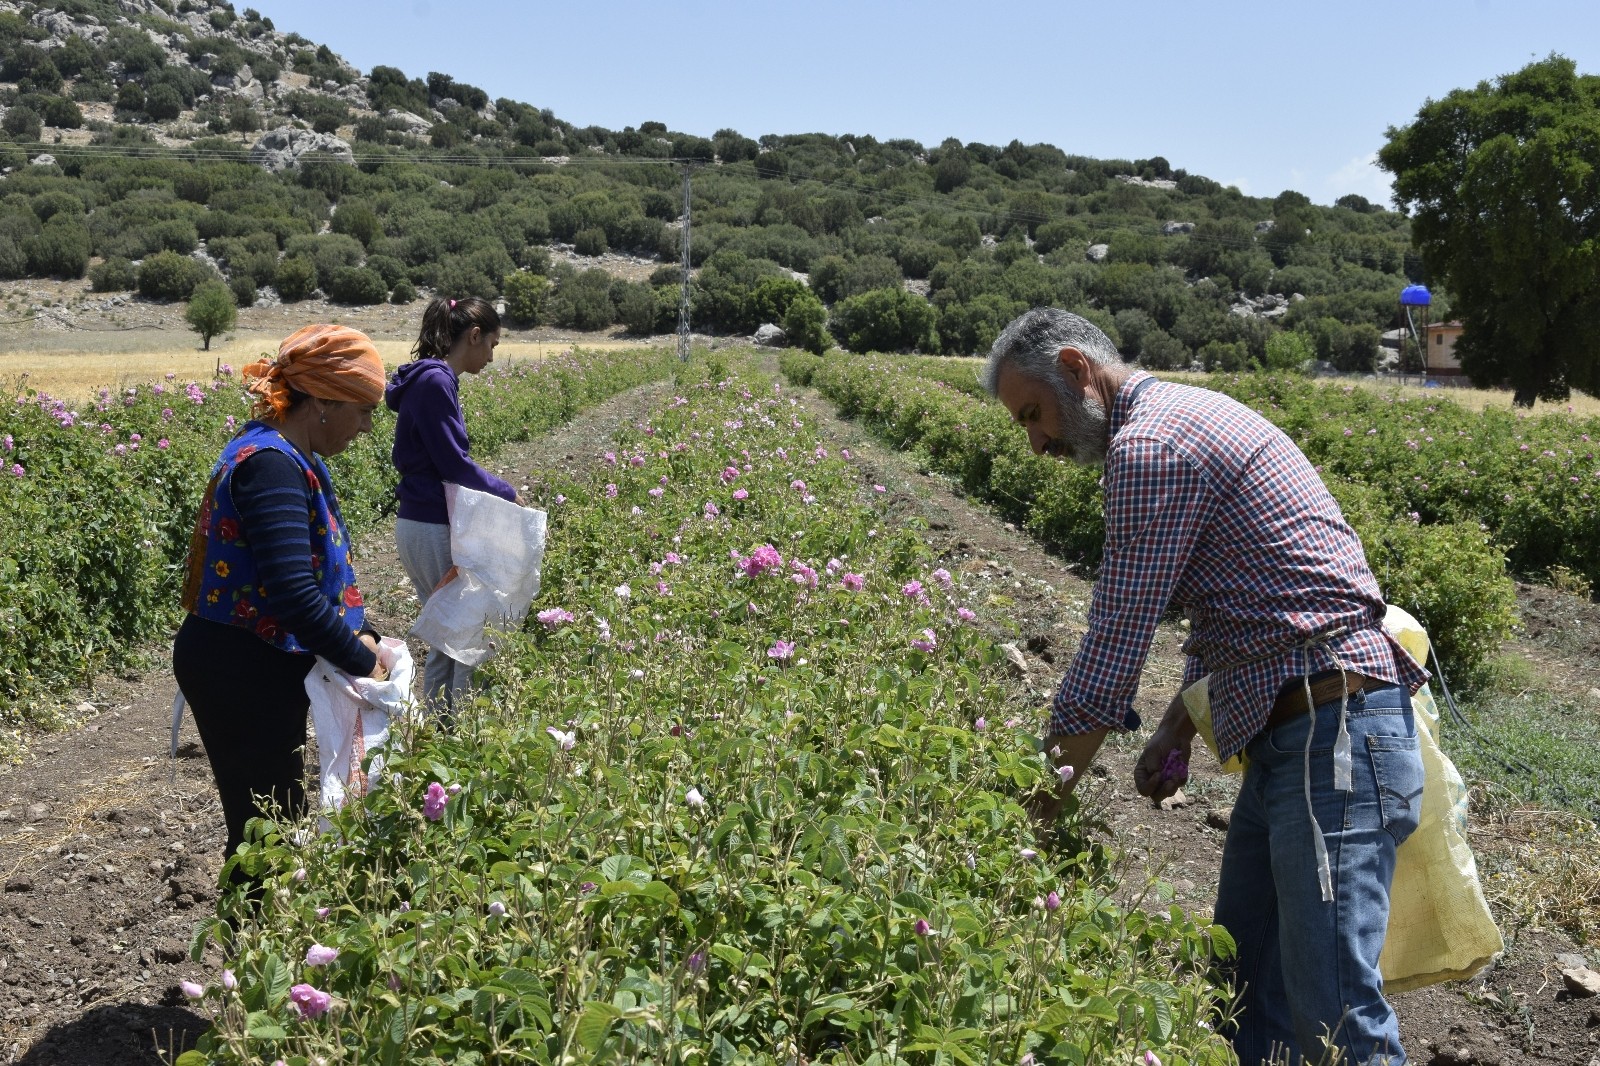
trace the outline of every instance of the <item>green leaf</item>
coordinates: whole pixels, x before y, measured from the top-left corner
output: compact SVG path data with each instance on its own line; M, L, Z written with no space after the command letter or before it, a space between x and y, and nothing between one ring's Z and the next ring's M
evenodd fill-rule
M585 1004L575 1029L575 1035L580 1045L592 1053L598 1052L603 1045L611 1024L622 1016L623 1012L612 1004L598 1001L592 1001Z
M181 1053L174 1062L174 1066L208 1066L208 1059L204 1054L197 1050L192 1049Z
M286 1030L279 1024L273 1016L264 1011L255 1011L248 1015L246 1021L246 1032L252 1039L273 1041L286 1039L288 1035Z

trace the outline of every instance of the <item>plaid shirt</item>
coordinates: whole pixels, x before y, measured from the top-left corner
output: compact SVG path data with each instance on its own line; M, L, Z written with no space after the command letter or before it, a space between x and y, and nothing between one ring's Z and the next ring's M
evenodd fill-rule
M1087 632L1053 703L1050 732L1072 736L1103 727L1138 728L1133 699L1158 621L1170 602L1184 607L1191 623L1184 683L1211 673L1209 689L1215 735L1223 760L1242 750L1264 725L1280 687L1291 677L1336 668L1334 653L1346 669L1416 690L1429 676L1381 627L1386 607L1359 540L1311 464L1287 436L1256 412L1219 392L1159 381L1137 371L1120 387L1112 409L1104 480L1106 538L1103 568L1094 588ZM1308 638L1344 627L1349 631L1308 652L1299 648Z

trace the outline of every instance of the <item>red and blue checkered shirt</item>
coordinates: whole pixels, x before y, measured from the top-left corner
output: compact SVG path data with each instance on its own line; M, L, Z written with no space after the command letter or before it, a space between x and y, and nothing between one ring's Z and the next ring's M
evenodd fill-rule
M1335 653L1346 670L1417 689L1429 676L1381 627L1386 606L1357 537L1307 458L1284 433L1250 408L1214 391L1155 380L1141 370L1122 385L1113 404L1103 486L1106 533L1103 567L1093 591L1088 630L1053 703L1050 732L1072 736L1103 727L1138 728L1133 700L1158 621L1170 603L1183 607L1190 621L1185 684L1207 674L1216 742L1224 760L1241 750L1263 728L1281 685L1291 677L1336 668ZM1307 639L1343 628L1349 631L1310 651L1301 650Z

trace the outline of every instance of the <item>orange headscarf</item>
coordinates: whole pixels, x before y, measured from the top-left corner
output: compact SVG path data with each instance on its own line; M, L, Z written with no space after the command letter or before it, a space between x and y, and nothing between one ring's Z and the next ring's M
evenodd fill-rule
M382 401L385 385L385 370L375 345L365 334L348 327L336 325L309 325L295 332L281 343L276 361L266 357L243 368L242 375L249 384L247 389L257 396L252 413L257 417L283 418L289 410L292 389L320 399L373 405Z

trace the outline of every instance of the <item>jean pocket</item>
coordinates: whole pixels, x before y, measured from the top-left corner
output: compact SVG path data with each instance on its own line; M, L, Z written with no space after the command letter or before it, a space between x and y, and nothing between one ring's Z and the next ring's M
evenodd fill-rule
M1402 844L1418 826L1422 804L1424 777L1419 738L1415 736L1370 735L1365 738L1373 772L1383 826L1394 839L1397 845Z

